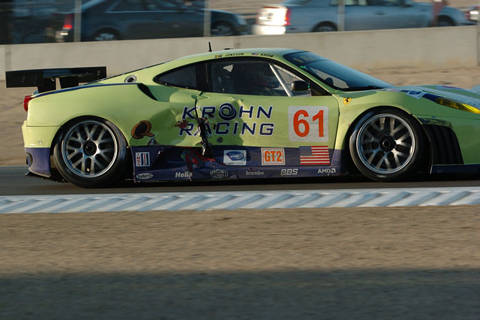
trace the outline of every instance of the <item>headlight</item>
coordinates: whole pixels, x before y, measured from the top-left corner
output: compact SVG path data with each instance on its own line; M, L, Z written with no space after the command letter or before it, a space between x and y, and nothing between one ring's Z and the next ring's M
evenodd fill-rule
M470 105L452 100L443 97L439 97L434 100L434 101L439 104L448 107L463 111L472 112L470 113L480 114L480 110Z

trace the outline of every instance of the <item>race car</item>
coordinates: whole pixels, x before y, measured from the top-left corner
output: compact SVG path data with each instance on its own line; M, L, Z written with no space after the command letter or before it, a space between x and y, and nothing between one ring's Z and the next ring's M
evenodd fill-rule
M28 167L31 174L88 188L112 186L128 178L138 182L239 179L260 179L294 177L321 177L361 173L372 180L388 182L406 180L420 173L477 173L480 167L480 95L470 90L444 86L395 86L310 52L290 49L237 49L193 55L107 78L105 67L33 70L7 72L7 86L38 86L38 92L24 99L27 118L22 127ZM55 89L55 78L60 78L63 89Z

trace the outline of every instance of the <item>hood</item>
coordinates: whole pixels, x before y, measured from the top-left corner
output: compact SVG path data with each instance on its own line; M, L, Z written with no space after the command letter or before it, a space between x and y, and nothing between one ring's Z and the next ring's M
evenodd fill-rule
M419 99L424 98L438 103L437 99L441 98L468 105L474 107L480 111L480 94L473 91L455 87L448 86L434 85L436 86L406 86L386 89L387 91L391 91L402 92L414 98Z

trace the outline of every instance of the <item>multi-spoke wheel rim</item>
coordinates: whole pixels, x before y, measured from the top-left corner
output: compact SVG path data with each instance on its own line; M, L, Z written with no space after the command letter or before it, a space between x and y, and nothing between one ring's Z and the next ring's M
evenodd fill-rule
M368 169L378 174L390 174L398 172L407 166L412 159L415 152L416 146L414 131L408 123L400 117L390 114L379 114L367 120L361 127L358 134L356 144L357 151L361 161Z
M102 122L90 120L81 122L73 126L66 134L62 142L62 157L67 167L76 175L86 178L95 178L100 176L107 172L114 164L118 154L118 143L112 130Z

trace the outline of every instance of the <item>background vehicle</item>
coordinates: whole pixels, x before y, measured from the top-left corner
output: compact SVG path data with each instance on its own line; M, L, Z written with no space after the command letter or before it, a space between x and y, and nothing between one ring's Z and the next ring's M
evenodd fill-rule
M466 15L468 19L476 23L478 22L478 18L480 7L480 6L472 6L466 9L465 8Z
M192 7L187 7L178 1L172 0L92 0L82 5L81 41L88 41L142 39L189 37L204 36L204 30L205 10ZM246 33L247 24L244 18L239 15L230 12L217 10L210 10L211 16L211 35L218 36L240 35ZM57 26L56 41L73 41L75 24L73 11L60 16L58 20L63 20L63 24Z
M339 13L338 0L288 0L280 4L263 7L259 12L253 30L253 34L276 34L329 31L336 31L342 28ZM357 30L407 28L427 27L432 25L434 20L433 11L433 5L429 3L416 2L409 0L345 0L344 31ZM445 7L440 12L434 25L438 26L456 26L473 24L466 17L465 13L455 8Z

